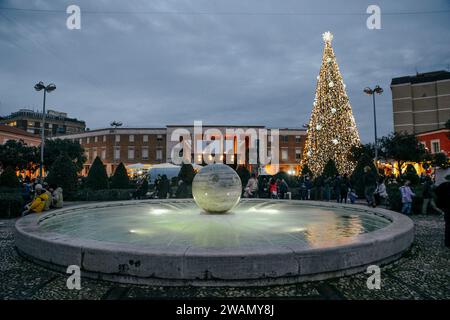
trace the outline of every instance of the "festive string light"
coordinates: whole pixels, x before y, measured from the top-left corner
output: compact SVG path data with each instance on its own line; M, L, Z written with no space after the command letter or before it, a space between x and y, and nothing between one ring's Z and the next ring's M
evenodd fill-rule
M351 149L354 146L360 145L360 139L353 115L351 106L345 91L346 87L344 83L336 61L331 43L333 36L330 32L325 32L322 36L324 41L324 45L321 69L319 74L314 103L308 127L304 151L302 159L302 165L306 164L316 177L321 174L325 165L330 159L334 160L339 173L344 174L351 174L355 166L354 162L350 161L348 157ZM339 109L338 116L335 115Z

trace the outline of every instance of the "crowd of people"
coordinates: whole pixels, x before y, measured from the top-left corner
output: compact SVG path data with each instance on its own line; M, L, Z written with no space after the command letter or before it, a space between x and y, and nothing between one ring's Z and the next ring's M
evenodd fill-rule
M26 179L22 184L22 197L26 204L23 211L22 216L27 215L31 213L38 213L52 209L61 208L63 207L63 189L53 184L44 183L42 184Z

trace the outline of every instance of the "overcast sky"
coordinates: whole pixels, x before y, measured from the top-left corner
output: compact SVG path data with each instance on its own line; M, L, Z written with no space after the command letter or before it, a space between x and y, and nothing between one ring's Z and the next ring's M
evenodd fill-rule
M323 48L322 33L329 30L334 34L333 45L363 143L373 140L373 120L371 99L362 92L364 87L378 84L385 89L384 95L377 97L378 130L381 136L393 131L390 80L394 77L450 68L450 0L410 1L364 1L234 0L88 1L0 0L0 115L6 115L20 108L41 109L42 96L32 89L37 81L54 82L58 88L48 96L47 107L66 112L71 116L85 120L90 129L105 127L113 120L123 121L124 126L164 126L168 124L193 124L193 120L201 120L208 124L263 125L270 127L300 127L309 120ZM65 9L72 3L81 7L81 30L67 30ZM381 30L369 30L366 26L366 9L371 3L381 6Z

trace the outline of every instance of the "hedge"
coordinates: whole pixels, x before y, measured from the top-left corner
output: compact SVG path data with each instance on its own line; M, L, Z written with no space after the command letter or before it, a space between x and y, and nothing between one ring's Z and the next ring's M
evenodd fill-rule
M20 193L0 193L0 203L2 203L2 205L0 211L0 217L3 218L11 218L20 216L23 211L24 203L23 199Z

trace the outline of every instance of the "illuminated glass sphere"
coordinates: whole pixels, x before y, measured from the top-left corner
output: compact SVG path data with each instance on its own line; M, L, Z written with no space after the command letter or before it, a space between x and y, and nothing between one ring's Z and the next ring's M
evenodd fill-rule
M230 167L224 164L211 164L202 168L195 176L192 185L192 193L196 204L207 212L214 213L224 213L230 210L239 202L242 190L242 183L237 173Z

